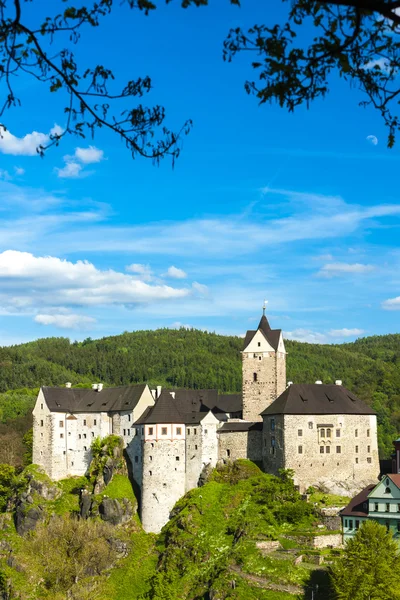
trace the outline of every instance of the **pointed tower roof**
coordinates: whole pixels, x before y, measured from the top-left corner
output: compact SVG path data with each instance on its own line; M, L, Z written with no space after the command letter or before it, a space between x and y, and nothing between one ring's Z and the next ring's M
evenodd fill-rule
M265 314L266 307L264 303L263 310L263 314L260 320L257 330L251 330L247 331L245 338L244 345L244 349L248 346L253 338L257 331L261 331L264 336L270 345L277 351L281 334L281 329L272 330Z

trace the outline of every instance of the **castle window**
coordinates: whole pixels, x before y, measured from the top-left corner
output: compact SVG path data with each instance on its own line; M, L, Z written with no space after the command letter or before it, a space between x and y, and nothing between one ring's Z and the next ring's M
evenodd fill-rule
M167 484L165 483L163 483L163 488L166 488L167 486Z
M151 456L149 456L149 461L152 461L153 459L153 457Z
M148 435L153 435L153 427L149 427L148 430Z
M95 418L94 420L94 426L98 425L97 424L97 420Z
M83 421L83 425L86 426L87 422L85 418Z
M130 436L130 429L127 429L127 435Z
M371 449L370 451L370 446L367 446L367 452L370 453Z
M63 437L64 439L64 435L62 432L60 435L61 440Z
M41 408L43 411L43 404L41 404Z
M336 453L340 454L341 452L341 446L336 446Z
M81 439L81 434L80 435L79 433L78 438Z
M167 427L162 427L161 430L161 435L167 435Z
M176 461L179 461L180 459L180 457L178 456L176 456Z
M329 438L331 437L331 429L327 429L326 432L326 437Z
M43 438L43 433L41 433L41 438Z
M136 435L139 435L139 428L136 428Z
M151 448L154 448L154 443L151 443Z
M85 450L83 451L87 451L87 447L85 445L83 449Z
M324 446L320 446L320 454L323 454L324 452Z
M390 512L390 503L386 503L386 512Z
M358 429L355 429L355 437L358 437Z
M271 446L274 447L275 447L275 438L273 435L271 438Z
M190 435L190 430L188 427L187 431L187 435Z
M327 446L325 449L325 453L327 454L330 453L330 446Z
M71 431L69 431L68 433L69 437L71 435Z
M355 459L355 463L358 464L359 460L357 456Z
M152 476L152 471L149 471L149 476Z
M355 446L355 453L358 453L358 446Z
M257 374L255 371L253 374L253 381L256 382L257 382Z
M131 415L128 415L128 422L131 422Z
M176 435L182 435L182 429L181 427L177 427L176 430ZM207 430L204 432L207 433Z
M138 463L138 456L135 456L135 463Z
M261 345L261 342L258 342L258 347L262 346Z
M298 454L302 454L303 452L303 447L304 446L300 445L298 447Z
M227 457L230 457L230 449L227 449L226 451Z
M378 512L379 510L379 504L377 503L375 503L375 511Z
M340 429L336 429L336 437L339 438L341 434L341 433Z
M345 519L344 521L344 525L347 529L348 524L347 519Z
M66 453L65 449L63 452L63 455L67 454Z
M91 433L92 437L94 437L94 432Z
M262 357L260 355L259 358L260 362L262 359Z
M197 450L198 446L196 444L195 446L195 450Z
M197 433L197 429L195 427L193 431L194 435L198 434Z
M320 430L320 437L325 437L325 429L323 428L321 429Z
M311 429L313 429L313 423L311 422L308 423L308 428Z
M303 433L302 429L299 429L298 431L298 435L300 438L303 434Z
M367 437L370 437L370 429L367 429Z
M43 427L44 423L44 422L42 419L40 422L41 427Z
M84 439L88 438L87 437L86 433L84 433L83 436Z
M123 434L125 437L126 433L126 429L123 429Z
M270 427L271 431L274 431L275 429L275 420L276 419L272 418L270 420Z

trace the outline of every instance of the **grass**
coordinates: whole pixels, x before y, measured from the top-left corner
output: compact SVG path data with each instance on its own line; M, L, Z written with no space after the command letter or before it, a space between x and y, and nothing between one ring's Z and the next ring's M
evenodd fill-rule
M106 487L101 494L101 496L108 496L109 498L116 499L127 498L134 504L136 503L136 499L129 478L123 475L115 474L109 484Z
M314 491L309 497L309 502L317 504L319 508L338 506L342 507L347 505L351 498L346 496L342 496L329 494L318 491Z

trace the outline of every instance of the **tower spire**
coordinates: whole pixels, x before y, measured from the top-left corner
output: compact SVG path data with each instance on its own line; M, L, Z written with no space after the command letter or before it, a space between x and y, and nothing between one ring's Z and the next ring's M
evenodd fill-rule
M268 302L267 300L264 300L263 307L263 316L265 316L265 313Z

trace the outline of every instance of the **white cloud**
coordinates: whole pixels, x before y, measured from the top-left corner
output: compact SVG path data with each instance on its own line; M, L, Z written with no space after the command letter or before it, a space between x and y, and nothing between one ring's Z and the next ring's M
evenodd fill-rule
M166 274L167 277L178 279L184 279L187 277L187 273L183 270L174 266L170 266L167 271Z
M366 138L367 141L371 143L371 144L375 146L378 145L378 138L374 135L368 135Z
M329 336L337 338L343 338L357 336L361 335L366 332L365 331L361 329L354 328L352 329L342 328L344 329L333 329L329 331Z
M375 59L371 60L363 66L363 69L368 70L374 69L383 71L387 73L391 71L390 61L387 59L383 57Z
M128 272L136 274L138 277L144 281L151 281L153 278L153 273L151 268L150 265L134 263L132 264L127 266L126 269Z
M37 307L57 307L122 305L131 306L187 297L194 293L190 288L175 288L165 285L150 285L132 276L112 270L99 270L93 264L86 261L71 262L50 256L37 257L27 252L9 250L0 254L0 306L10 310L18 308L22 311L36 311Z
M42 133L34 131L21 138L17 137L0 125L0 152L12 155L37 156L37 147L46 145L50 140L50 134L55 134L60 135L63 130L57 124L51 129L49 134Z
M12 178L7 170L1 169L0 170L0 179L4 180L5 181L10 181Z
M56 171L59 178L70 178L74 179L83 177L89 173L82 173L83 169L82 165L74 161L66 161L65 167L61 168L55 168Z
M382 308L385 310L400 310L400 296L397 297L385 300L382 304Z
M15 166L14 169L15 173L17 176L21 176L25 174L25 169L24 169L20 167Z
M94 146L89 146L88 148L84 148L76 147L74 157L79 160L85 164L89 164L101 162L104 158L104 152Z
M71 329L87 329L95 323L96 319L87 316L76 314L39 314L34 317L35 322L46 326L51 325L58 328Z
M325 344L329 342L328 336L325 334L312 331L308 329L299 328L292 331L283 332L283 337L286 339L293 340L315 344Z
M206 296L209 294L209 290L207 286L203 284L201 284L197 282L193 282L192 287L200 296Z
M352 264L346 263L328 263L322 267L318 274L319 276L328 277L332 277L339 276L347 274L361 274L368 273L376 269L373 265L356 263Z

